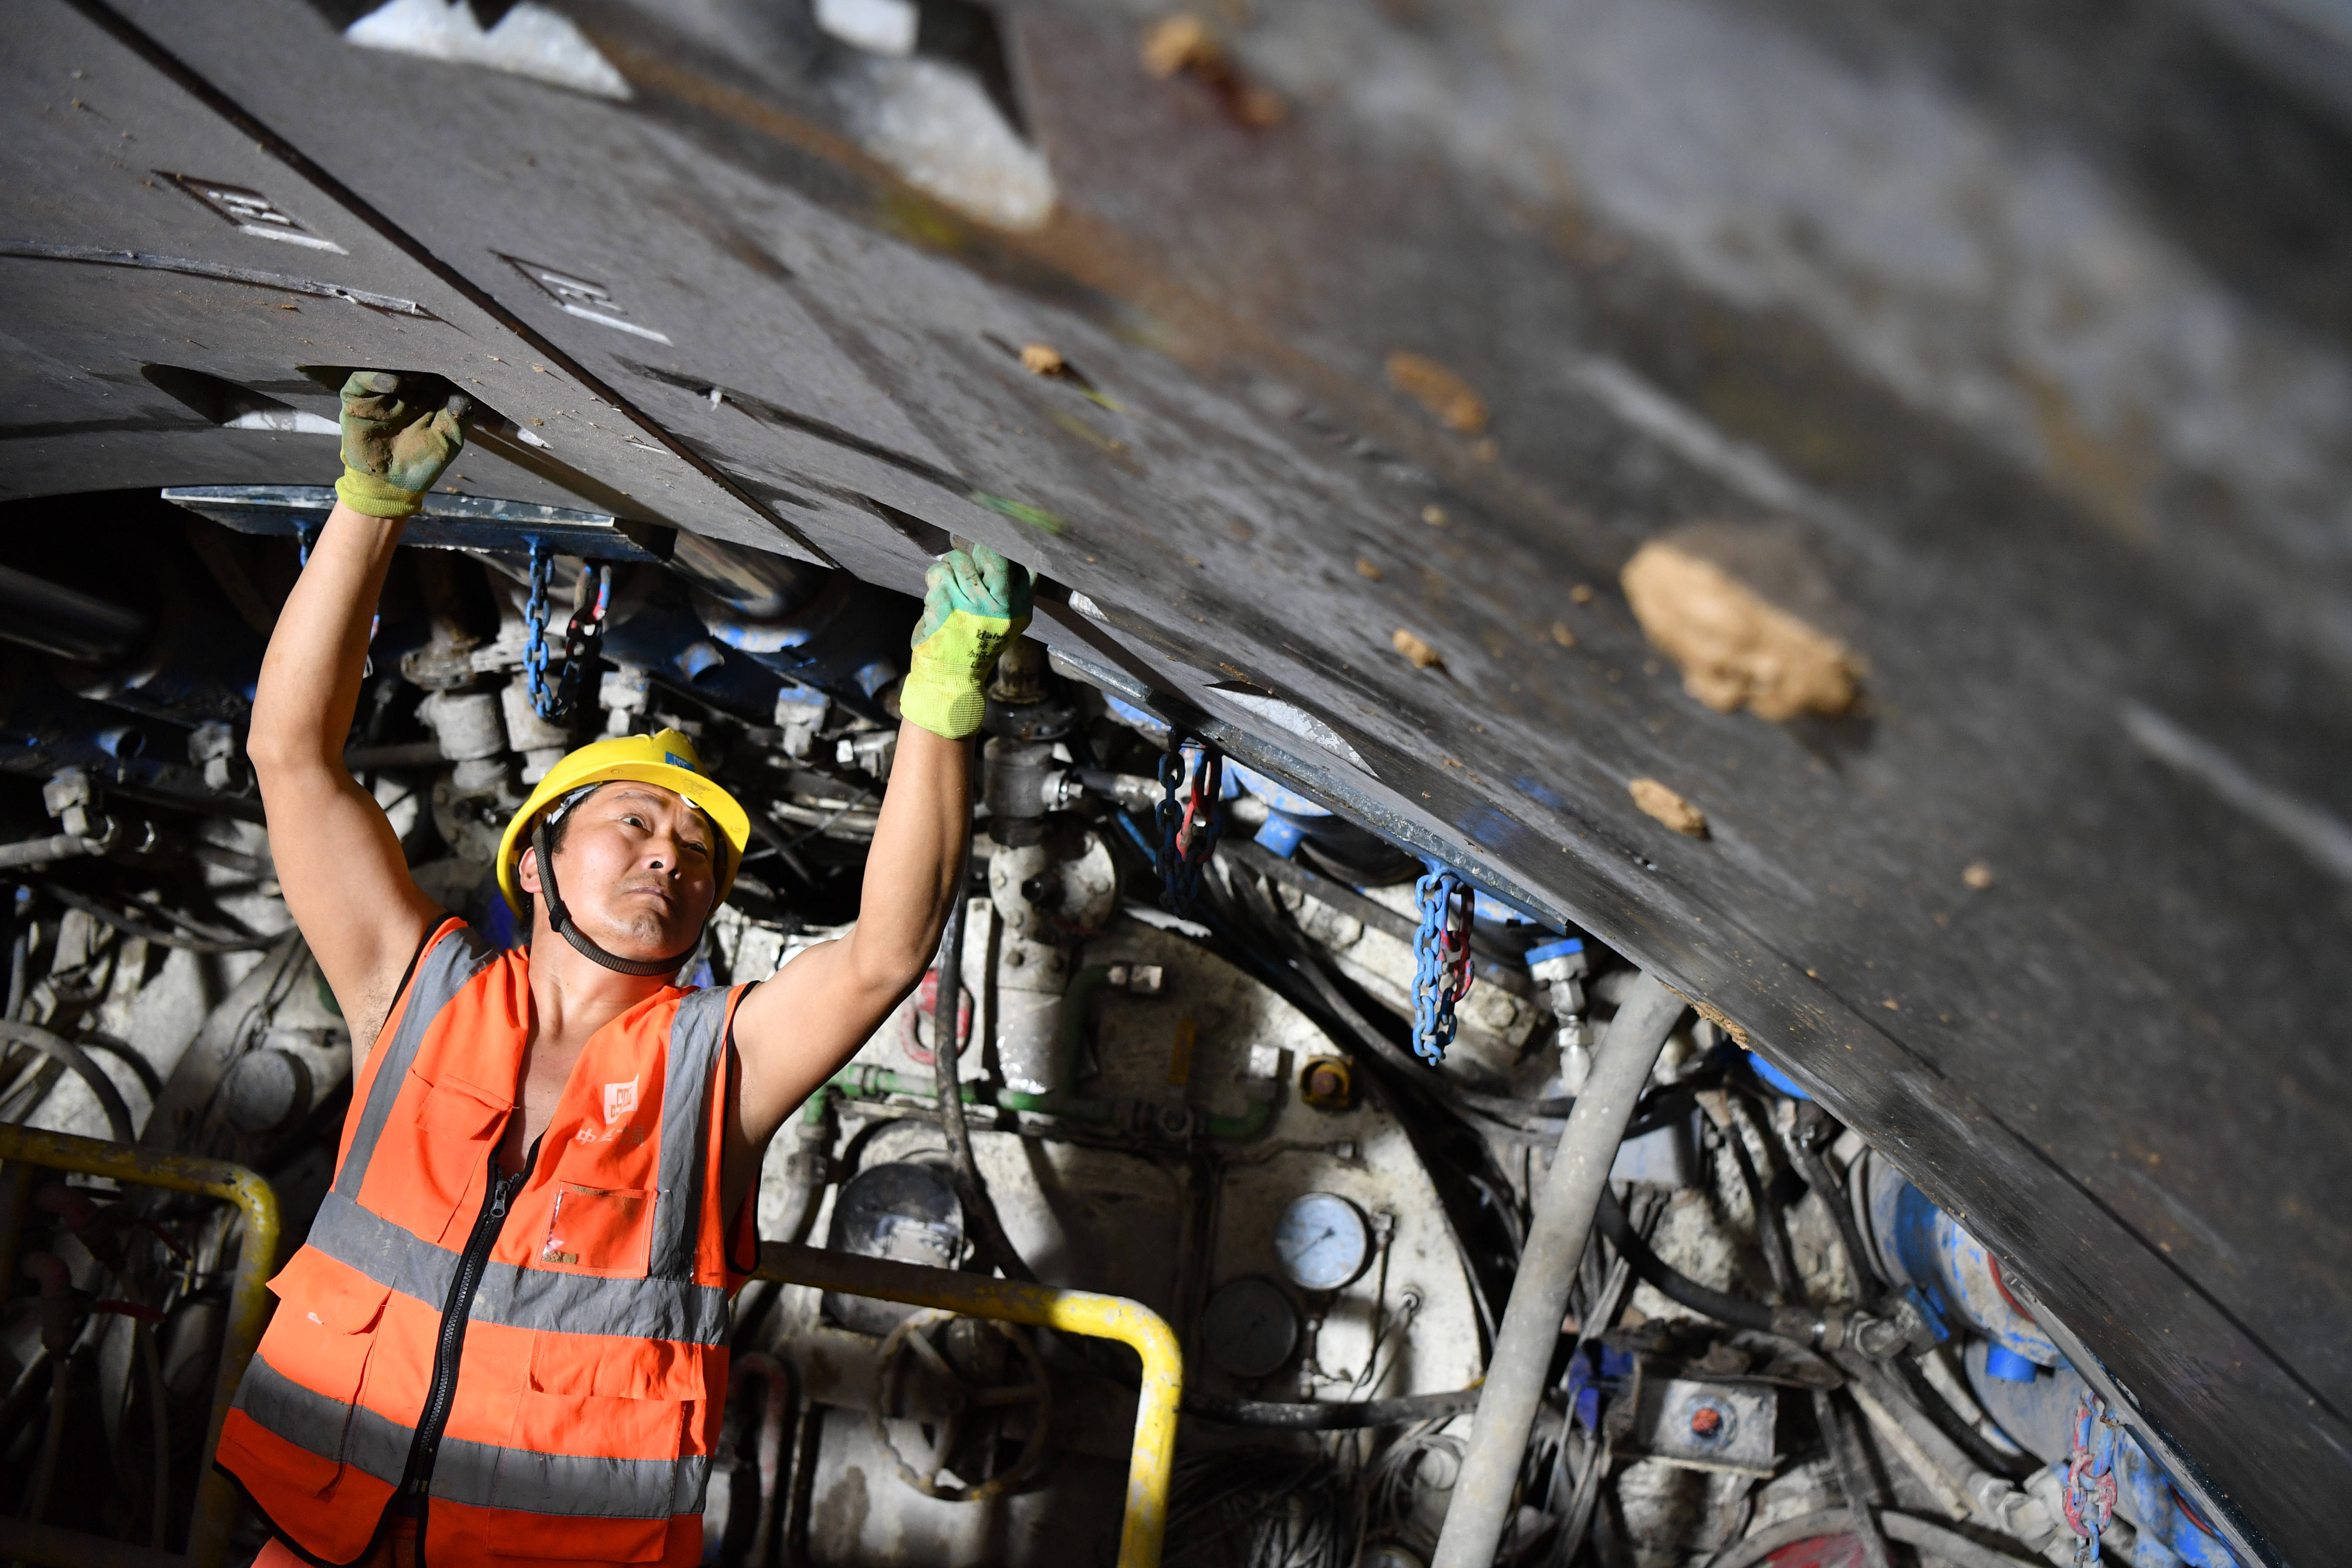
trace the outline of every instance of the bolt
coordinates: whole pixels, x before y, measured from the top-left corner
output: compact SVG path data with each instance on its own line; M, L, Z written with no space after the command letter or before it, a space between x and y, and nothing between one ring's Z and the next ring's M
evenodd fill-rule
M1690 1428L1694 1435L1703 1438L1712 1438L1718 1434L1723 1425L1723 1417L1720 1410L1708 1406L1702 1406L1693 1412L1690 1420Z

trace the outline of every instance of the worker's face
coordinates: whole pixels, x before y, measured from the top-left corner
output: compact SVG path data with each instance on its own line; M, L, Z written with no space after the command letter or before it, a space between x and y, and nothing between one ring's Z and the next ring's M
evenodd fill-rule
M616 956L641 961L681 952L695 942L715 900L717 840L708 820L676 793L656 785L625 780L603 786L571 809L562 841L553 854L559 886L573 922L592 942ZM535 849L526 853L519 868L521 886L535 896L534 941L549 928Z

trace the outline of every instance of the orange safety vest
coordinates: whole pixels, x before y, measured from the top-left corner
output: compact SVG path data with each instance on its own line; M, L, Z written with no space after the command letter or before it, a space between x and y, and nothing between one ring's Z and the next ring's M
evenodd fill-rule
M425 1500L424 1559L440 1568L473 1563L698 1563L702 1502L727 1387L730 1296L757 1245L748 1198L731 1237L719 1205L732 1014L741 991L665 989L605 1025L583 1048L527 1172L499 1176L494 1160L515 1105L532 1013L527 956L496 950L456 919L428 938L354 1089L334 1181L304 1245L270 1285L280 1302L224 1426L217 1458L284 1539L315 1562L349 1564L368 1552L403 1485Z

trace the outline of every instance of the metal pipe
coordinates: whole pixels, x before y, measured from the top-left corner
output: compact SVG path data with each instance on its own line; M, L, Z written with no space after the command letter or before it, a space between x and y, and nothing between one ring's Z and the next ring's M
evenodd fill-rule
M1664 1045L1688 1005L1684 997L1646 973L1631 989L1601 1045L1591 1079L1576 1100L1538 1202L1490 1362L1470 1437L1432 1568L1491 1568L1513 1503L1515 1486L1566 1308L1571 1279L1581 1258L1617 1148Z
M1118 1568L1158 1568L1164 1540L1178 1410L1182 1395L1183 1363L1181 1347L1166 1321L1139 1302L1110 1296L1003 1280L789 1244L763 1244L758 1278L1055 1330L1059 1332L1117 1340L1137 1351L1142 1368Z
M61 833L54 835L0 845L0 868L44 865L56 860L97 853L90 841L74 834Z
M1255 1400L1194 1392L1184 1398L1183 1413L1234 1426L1302 1431L1354 1430L1402 1426L1444 1419L1471 1412L1477 1406L1481 1392L1472 1389L1356 1402L1310 1400L1289 1402Z
M0 1124L0 1160L109 1177L123 1182L210 1196L238 1205L245 1221L210 1417L184 1560L70 1531L37 1530L0 1521L0 1553L56 1568L85 1568L89 1564L181 1563L184 1568L216 1568L226 1555L236 1500L229 1479L211 1464L227 1410L260 1337L269 1301L266 1282L274 1269L279 1237L278 1206L272 1188L257 1173L235 1164L145 1150L9 1124Z
M0 638L79 663L110 663L133 652L145 638L151 623L142 612L0 565Z

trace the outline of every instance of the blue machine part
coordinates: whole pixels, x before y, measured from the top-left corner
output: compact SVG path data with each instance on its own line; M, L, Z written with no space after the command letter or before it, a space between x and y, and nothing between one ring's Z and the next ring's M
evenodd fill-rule
M1109 711L1121 721L1139 731L1146 741L1164 750L1171 732L1169 724L1140 708L1109 693L1105 693L1105 701Z
M2062 1362L2053 1368L2031 1368L2032 1375L2020 1380L1994 1369L2001 1349L1990 1341L1971 1341L1962 1358L1970 1386L1985 1411L2014 1442L2063 1473L2073 1444L2076 1406L2087 1385L2076 1372ZM2162 1470L2127 1429L2118 1435L2114 1469L2118 1482L2117 1513L2142 1533L2134 1559L2140 1568L2170 1568L2176 1561L2198 1568L2239 1568L2239 1560L2199 1519ZM2149 1550L2160 1541L2163 1552Z
M1588 1340L1578 1346L1570 1366L1567 1396L1576 1419L1590 1431L1598 1432L1602 1394L1622 1393L1634 1373L1634 1353Z
M1883 1269L1889 1279L1915 1289L1931 1321L1948 1331L1971 1328L2040 1367L2058 1366L2063 1359L2056 1346L2011 1297L1999 1278L1998 1263L1984 1247L1885 1162L1874 1155L1867 1158L1866 1222Z
M1290 858L1306 835L1306 829L1295 820L1281 812L1272 812L1255 835L1255 842L1285 858Z
M2007 1382L2032 1383L2042 1370L2036 1363L1998 1342L1987 1342L1986 1375Z
M1555 958L1569 956L1584 952L1584 943L1581 938L1563 938L1529 949L1525 955L1525 962L1530 967Z
M1474 919L1492 926L1533 925L1543 923L1534 916L1486 892L1474 889Z
M1792 1079L1760 1054L1750 1050L1748 1054L1748 1062L1758 1077L1771 1089L1802 1101L1810 1100L1812 1097Z
M608 622L603 652L607 659L644 667L660 682L693 692L701 700L758 724L772 721L777 693L783 682L774 671L748 657L729 657L707 634L704 625L689 615L655 603L617 604Z
M1328 817L1332 815L1328 808L1266 775L1228 758L1223 764L1227 780L1265 804L1270 810L1296 818Z
M884 716L877 700L883 689L900 677L905 658L905 633L901 626L909 601L889 591L841 574L828 574L810 596L785 608L764 608L758 614L746 613L698 588L688 595L694 615L714 641L741 657L730 662L761 667L795 683L827 691L869 719ZM705 677L691 668L683 672L699 689Z

